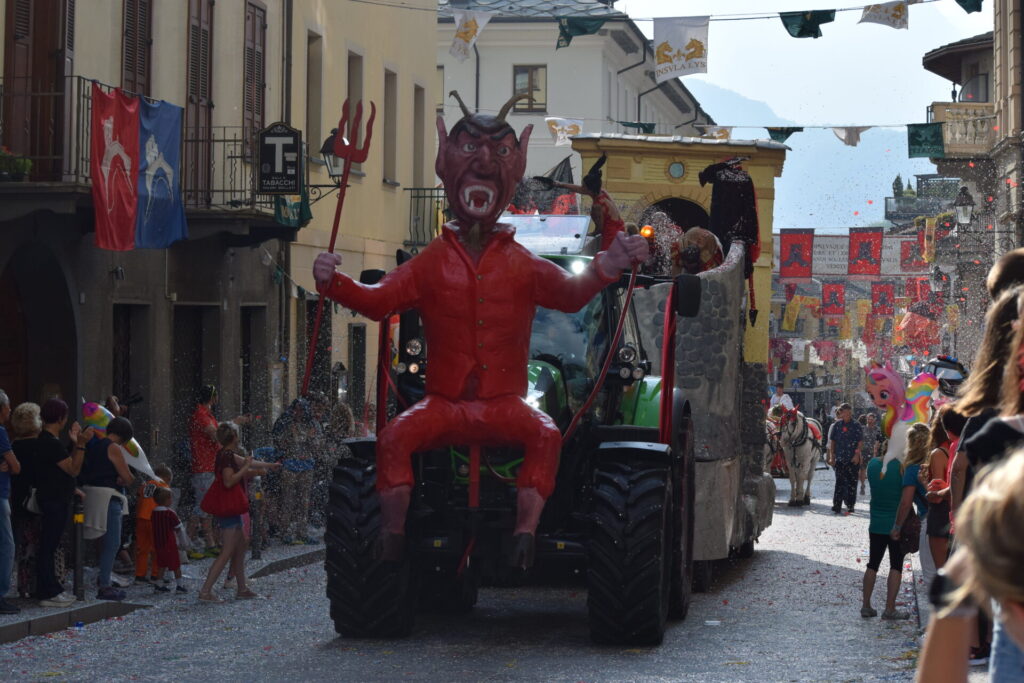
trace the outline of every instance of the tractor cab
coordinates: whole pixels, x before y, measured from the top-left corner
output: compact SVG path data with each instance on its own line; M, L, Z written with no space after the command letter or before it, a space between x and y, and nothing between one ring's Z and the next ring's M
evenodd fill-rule
M968 372L964 365L956 358L946 355L939 355L929 360L924 366L923 371L934 375L939 381L938 391L947 398L954 398L962 382L967 378Z

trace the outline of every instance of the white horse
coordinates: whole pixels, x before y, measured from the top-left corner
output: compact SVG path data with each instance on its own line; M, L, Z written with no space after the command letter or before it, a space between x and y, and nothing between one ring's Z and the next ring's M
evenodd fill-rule
M789 506L810 505L811 485L816 465L823 451L822 440L823 431L820 423L812 418L807 418L800 411L795 410L784 410L779 423L779 441L786 461L791 487Z

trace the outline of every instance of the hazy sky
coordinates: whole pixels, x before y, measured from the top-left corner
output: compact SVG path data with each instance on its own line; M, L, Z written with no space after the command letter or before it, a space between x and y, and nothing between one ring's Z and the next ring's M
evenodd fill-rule
M949 101L951 83L921 68L922 55L936 47L992 30L992 2L985 2L983 12L968 15L954 0L911 5L908 31L875 24L858 24L860 11L837 12L835 22L823 25L821 39L796 39L789 36L778 17L758 20L710 22L708 45L708 73L682 78L720 125L779 124L786 120L795 125L881 125L925 122L926 107L934 101ZM881 198L891 193L891 182L896 173L922 173L934 169L926 160L907 160L904 128L867 131L859 148L847 148L828 130L792 136L783 178L778 182L777 227L833 227L869 224L882 219ZM826 3L788 0L620 0L614 7L631 15L648 36L653 36L653 23L643 18L830 9ZM724 106L719 88L765 103L778 118L765 122L762 107ZM734 130L735 138L767 137L764 129ZM809 186L817 189L802 206L799 200ZM713 99L720 102L718 109L710 105Z

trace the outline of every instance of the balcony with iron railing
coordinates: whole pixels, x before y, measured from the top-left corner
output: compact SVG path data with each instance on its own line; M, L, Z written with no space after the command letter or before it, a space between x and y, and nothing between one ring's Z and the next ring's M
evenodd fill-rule
M945 159L968 159L985 157L996 141L994 106L992 103L977 102L935 102L927 109L927 120L931 123L943 123L943 138Z
M409 236L403 245L415 254L421 248L427 245L440 231L442 225L449 219L447 199L443 188L406 188L409 198Z
M91 157L92 80L78 76L63 79L63 87L46 89L38 87L28 79L16 78L0 79L0 144L13 154L33 162L26 183L0 183L0 192L19 195L57 192L89 194L91 187L90 167ZM238 126L217 126L190 128L182 127L181 169L183 200L187 209L236 214L247 210L264 216L273 213L274 197L256 193L255 131ZM111 86L99 84L105 90L114 90Z

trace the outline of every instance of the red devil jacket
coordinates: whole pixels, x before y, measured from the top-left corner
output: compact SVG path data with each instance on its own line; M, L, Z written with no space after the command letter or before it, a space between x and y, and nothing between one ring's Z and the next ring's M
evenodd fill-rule
M580 275L572 276L555 263L535 256L513 239L516 230L508 225L498 223L476 266L449 225L417 257L388 273L377 285L364 285L341 273L336 274L325 295L375 320L414 308L421 314L430 360L426 391L454 400L461 398L468 378L476 376L476 397L487 398L511 394L524 396L527 388L527 367L531 327L536 305L567 312L576 312L610 281L602 277L595 266L602 253Z

